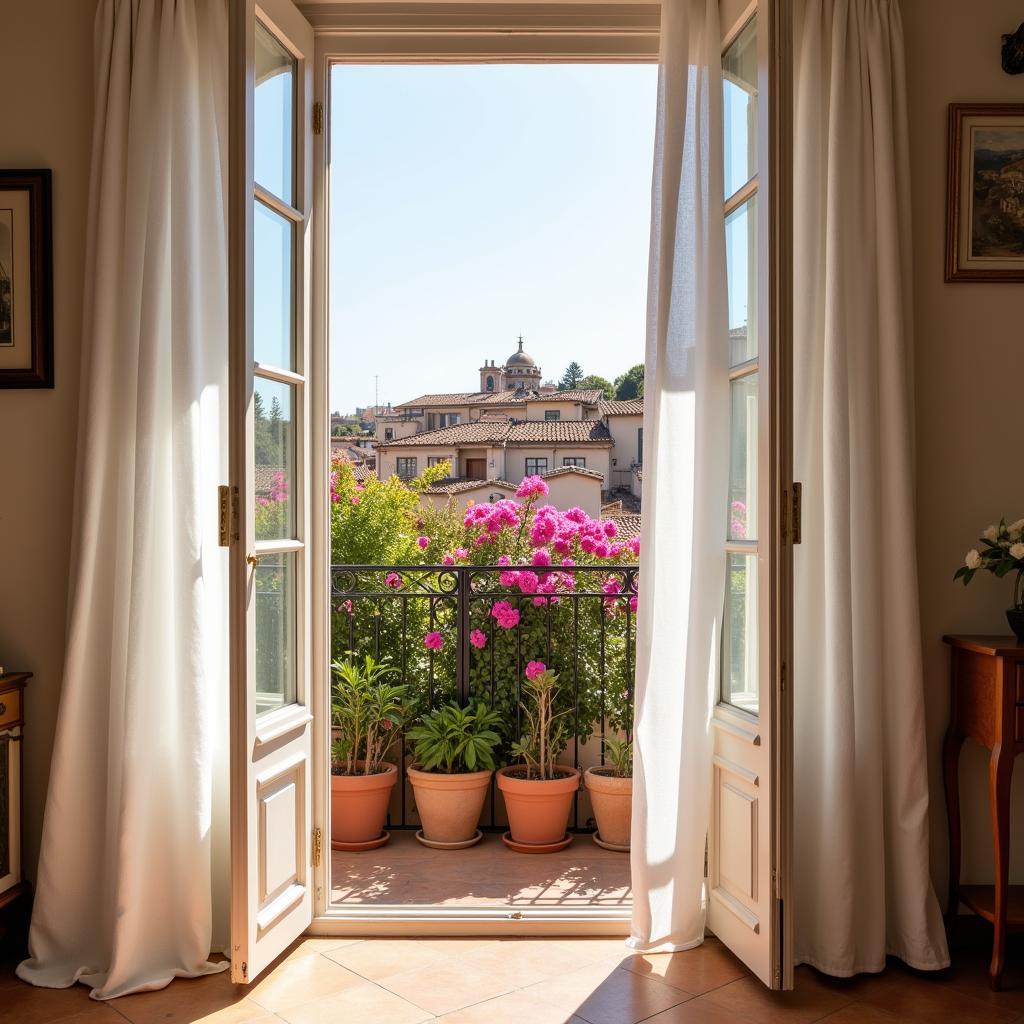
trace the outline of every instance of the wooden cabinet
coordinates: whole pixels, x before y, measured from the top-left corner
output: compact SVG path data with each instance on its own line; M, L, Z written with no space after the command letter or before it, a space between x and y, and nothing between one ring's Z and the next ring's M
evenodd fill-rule
M12 905L28 890L23 878L21 858L21 784L25 689L30 673L12 673L0 675L0 912Z
M993 988L999 988L1005 960L1006 924L1024 925L1024 886L1008 885L1010 793L1014 759L1024 748L1024 646L1011 637L979 636L945 636L944 641L951 646L951 713L943 750L943 768L950 836L949 923L955 917L960 901L994 926L990 981ZM961 851L960 803L958 766L961 748L966 738L972 738L990 751L988 796L991 816L994 860L994 885L960 885Z

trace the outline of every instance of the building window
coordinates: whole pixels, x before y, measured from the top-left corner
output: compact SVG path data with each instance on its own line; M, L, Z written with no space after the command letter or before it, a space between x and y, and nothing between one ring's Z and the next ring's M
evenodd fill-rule
M585 457L563 457L562 463L563 467L573 467L586 468L586 461Z
M385 428L384 433L384 439L386 442L394 439L394 428Z
M443 456L427 456L427 467L429 468L437 465L448 460Z
M642 465L643 461L643 427L637 429L638 431L637 465Z
M486 389L489 393L494 391L495 384L493 376L489 375L486 379Z
M560 410L545 410L544 415L545 421L560 421Z
M396 461L396 472L400 479L406 480L410 480L416 477L417 473L417 457L398 457Z
M525 473L527 476L532 475L540 475L546 473L548 468L548 458L526 458L525 463Z

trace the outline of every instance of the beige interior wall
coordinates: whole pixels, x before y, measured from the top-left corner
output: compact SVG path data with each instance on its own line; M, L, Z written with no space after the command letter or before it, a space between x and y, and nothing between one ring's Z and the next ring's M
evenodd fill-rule
M63 661L78 393L84 245L92 116L92 18L95 4L89 0L36 0L3 3L0 21L0 96L4 96L0 150L0 168L51 168L53 173L54 321L55 390L0 390L0 426L3 499L0 503L0 665L34 672L27 692L24 758L24 849L27 874L34 879Z
M1024 351L1024 284L944 284L943 276L946 195L947 107L950 102L1024 102L1024 76L1009 77L1000 69L1000 35L1015 30L1024 16L1019 0L987 0L980 4L956 0L903 0L907 48L912 157L916 327L918 551L925 667L931 796L932 867L943 902L947 871L946 819L940 772L941 741L948 717L948 655L940 639L945 632L1007 633L1003 611L1010 602L1010 583L979 576L966 591L951 576L982 528L1002 514L1011 519L1024 515L1024 461L1019 450L1023 404L1019 369ZM963 754L961 786L965 833L963 878L969 881L991 881L992 867L987 805L986 757L980 747L968 743ZM1019 769L1013 788L1013 842L1011 878L1024 882L1024 776Z

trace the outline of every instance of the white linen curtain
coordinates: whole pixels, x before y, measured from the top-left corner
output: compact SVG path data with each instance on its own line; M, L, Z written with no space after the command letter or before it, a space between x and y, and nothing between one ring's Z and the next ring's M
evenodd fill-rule
M215 490L224 462L227 308L226 221L223 184L226 165L227 15L225 0L100 0L95 25L95 113L86 278L80 424L67 657L47 802L29 958L18 967L18 976L37 985L60 988L82 980L98 1000L165 985L176 976L199 976L228 966L210 963L212 763L221 735L217 689L226 690L224 563L217 546Z
M795 959L837 976L884 969L887 953L925 970L949 965L939 907L930 882L928 858L928 798L915 548L908 135L901 22L897 0L806 0L797 28L795 202L795 478L803 482L803 544L795 550Z
M635 752L631 862L634 903L630 945L642 950L680 950L700 944L705 933L704 858L710 799L710 715L717 697L720 632L724 600L728 445L728 376L726 276L723 207L721 84L718 0L668 0L663 6L653 189L645 385L644 494L637 646Z

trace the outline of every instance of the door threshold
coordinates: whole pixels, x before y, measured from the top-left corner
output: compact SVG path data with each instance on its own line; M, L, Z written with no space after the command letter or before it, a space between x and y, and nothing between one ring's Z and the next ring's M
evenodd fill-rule
M631 908L521 908L513 906L453 907L441 905L360 907L354 906L333 908L314 918L307 935L328 937L411 936L434 937L534 937L629 936Z

